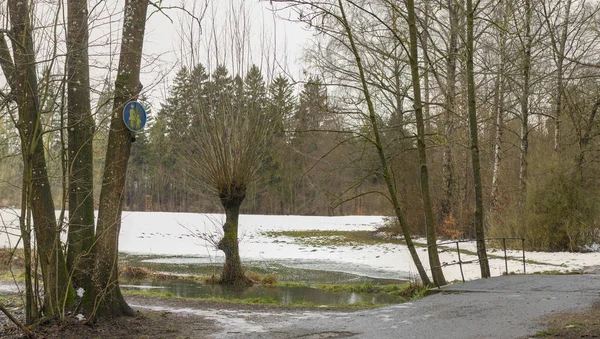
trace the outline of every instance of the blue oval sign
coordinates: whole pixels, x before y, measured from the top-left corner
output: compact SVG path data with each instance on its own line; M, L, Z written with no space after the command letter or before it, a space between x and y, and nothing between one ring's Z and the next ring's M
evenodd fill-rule
M141 130L145 126L147 118L145 109L138 101L133 101L126 104L123 111L123 119L125 124L128 129L134 132Z

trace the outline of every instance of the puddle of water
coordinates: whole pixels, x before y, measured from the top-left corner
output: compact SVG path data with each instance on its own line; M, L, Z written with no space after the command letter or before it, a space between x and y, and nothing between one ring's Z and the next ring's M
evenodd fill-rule
M132 289L158 289L162 292L169 292L179 297L200 298L214 297L228 299L240 299L255 298L272 299L284 304L304 302L320 305L328 305L351 304L361 302L369 302L375 304L390 304L402 302L399 297L386 294L362 294L350 292L332 292L309 287L275 287L255 286L243 289L203 284L196 281L183 279L171 280L155 280L147 279L141 280L121 279L121 287ZM244 261L245 270L265 274L278 274L278 282L294 282L310 284L357 284L370 283L375 285L398 284L408 282L406 280L387 278L378 278L330 270L337 263L325 263L310 261L286 260L278 261ZM202 275L207 276L220 273L222 269L222 264L209 257L157 256L145 255L137 255L122 253L119 258L122 263L132 266L149 268L156 272L162 272L181 275Z
M389 272L370 270L363 275L341 272L345 265L337 263L294 260L278 261L244 261L244 270L265 274L277 274L279 282L294 282L312 284L357 284L370 283L376 285L396 284L407 283L408 279L396 279L397 275ZM214 258L202 257L162 256L135 255L122 253L119 258L121 262L131 266L146 267L158 272L186 275L209 275L221 273L223 263L214 261Z
M228 287L217 285L211 285L203 284L193 281L181 279L175 280L131 280L121 279L121 287L125 289L157 289L163 292L167 291L179 297L196 298L205 298L214 297L228 299L236 299L259 298L276 300L282 304L287 304L303 302L321 305L328 305L351 304L362 302L369 302L375 304L384 304L401 303L401 298L387 294L362 294L350 292L331 292L309 287L273 287L255 286L241 289Z

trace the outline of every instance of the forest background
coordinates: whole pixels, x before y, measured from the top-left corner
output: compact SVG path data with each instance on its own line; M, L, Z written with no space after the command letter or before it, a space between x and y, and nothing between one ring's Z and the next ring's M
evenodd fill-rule
M314 17L309 13L296 19L315 35L296 66L303 70L298 78L265 57L255 65L239 67L226 60L204 60L192 51L206 46L185 47L185 42L195 39L192 33L181 34L187 61L178 64L164 100L141 96L148 109L149 123L133 144L125 191L124 209L133 211L220 212L220 207L214 196L197 185L184 164L186 157L194 157L190 141L196 123L190 107L217 96L256 114L265 114L277 129L272 152L260 170L259 179L250 185L241 212L255 214L341 215L392 215L377 153L369 142L370 126L364 122L365 107L352 57L324 20L318 28ZM600 102L599 4L595 1L478 1L474 53L478 129L487 235L527 237L530 248L548 250L577 250L598 240L600 205L598 171L600 132L597 115ZM455 1L423 1L418 3L421 81L432 200L440 236L450 238L474 238L473 184L468 116L465 7ZM424 234L424 220L409 58L393 32L407 31L407 24L386 0L354 9L349 14L357 37L376 109L385 150L409 227L417 234ZM54 69L48 69L40 83L47 98L43 111L44 141L54 201L60 209L62 172L61 109L64 105L58 80L52 82ZM19 137L6 110L0 116L0 206L19 207L21 198L20 184L23 166L19 150ZM94 187L100 187L113 97L111 75L94 82ZM220 48L247 50L248 41L224 43ZM366 14L371 5L390 9L377 16ZM245 10L242 4L234 18Z

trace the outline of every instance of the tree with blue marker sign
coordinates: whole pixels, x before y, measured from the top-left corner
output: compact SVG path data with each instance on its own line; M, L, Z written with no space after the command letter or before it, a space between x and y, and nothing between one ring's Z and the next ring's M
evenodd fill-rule
M147 118L145 109L139 102L133 101L126 104L123 111L123 119L126 126L130 131L136 132L140 130L145 126Z

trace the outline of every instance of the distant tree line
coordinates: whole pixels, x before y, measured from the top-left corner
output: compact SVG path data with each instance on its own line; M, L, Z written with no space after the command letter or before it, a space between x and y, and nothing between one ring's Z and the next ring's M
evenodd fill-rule
M125 205L129 210L144 210L178 212L214 212L219 210L214 198L196 185L197 179L185 172L185 158L194 156L193 139L199 123L193 107L219 105L219 100L227 100L254 115L264 115L274 127L273 149L259 170L258 179L249 186L247 197L242 209L244 213L271 214L335 215L344 214L385 214L389 209L381 198L364 198L338 205L345 190L360 179L362 171L359 164L352 164L353 154L362 153L360 143L347 143L344 136L339 134L345 127L341 116L329 102L326 87L318 77L311 77L304 84L296 85L284 76L278 76L267 82L257 66L251 66L246 74L230 75L226 67L220 65L210 73L200 64L190 70L184 67L177 72L167 99L152 116L151 128L139 135L133 147ZM376 176L359 185L361 189L367 186L380 187Z

